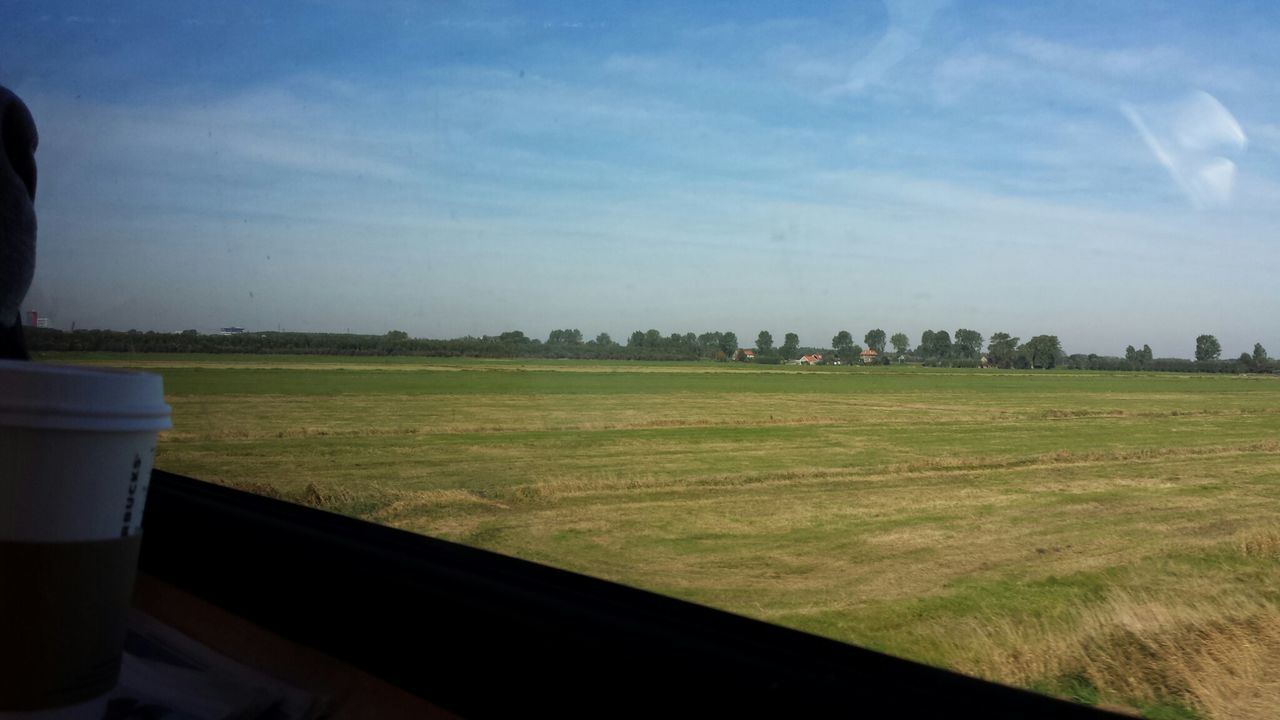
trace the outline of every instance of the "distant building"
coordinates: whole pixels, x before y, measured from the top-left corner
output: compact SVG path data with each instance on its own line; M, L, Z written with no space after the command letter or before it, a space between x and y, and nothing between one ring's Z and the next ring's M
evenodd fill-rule
M755 354L754 350L748 349L738 349L734 356L734 360L747 362L755 359Z
M50 328L50 319L47 317L38 317L36 321L36 327L41 328Z
M863 364L873 364L876 360L879 354L873 349L868 349L861 352L860 355Z
M823 354L815 353L816 354L806 355L800 358L799 363L803 365L817 365L821 363L823 358Z
M224 335L232 335L243 334L247 331L241 327L232 327L224 327L220 329L219 334Z

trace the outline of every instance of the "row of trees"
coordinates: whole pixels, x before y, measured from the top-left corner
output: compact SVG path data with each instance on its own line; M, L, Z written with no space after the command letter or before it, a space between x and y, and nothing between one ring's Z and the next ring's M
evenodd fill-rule
M412 338L401 330L379 335L279 332L206 335L191 330L180 333L92 330L66 332L50 329L24 328L32 351L242 353L265 354L399 355L668 360L730 360L739 348L738 336L729 330L665 335L655 329L633 332L624 343L615 342L607 332L587 340L579 329L554 329L544 342L514 330L494 336L470 336L446 340ZM1064 353L1057 335L1037 335L1025 341L1004 332L993 333L983 350L983 336L974 330L925 330L914 349L907 335L899 331L890 336L878 327L862 336L866 348L876 351L881 362L918 362L937 366L975 367L983 362L1001 368L1061 368L1103 370L1147 370L1229 372L1273 372L1278 368L1260 343L1237 359L1221 360L1221 345L1212 334L1196 337L1194 361L1181 358L1155 358L1149 345L1126 347L1124 357ZM816 350L831 358L853 363L864 350L849 331L841 330L831 340L831 349L802 347L797 333L785 332L783 343L777 347L769 330L758 333L755 346L759 362L782 362Z
M926 330L922 333L919 344L913 349L906 333L898 332L887 338L893 349L892 354L886 353L886 331L877 328L867 332L864 337L867 348L876 352L883 362L915 360L934 365L962 365L977 366L985 358L989 364L1004 367L1054 367L1062 354L1061 345L1057 337L1052 335L1038 335L1023 343L1018 338L1002 332L993 334L984 355L982 333L966 328L957 329L953 335L945 330ZM855 358L861 354L862 346L854 343L852 334L842 329L832 340L832 347L842 360Z
M761 330L757 337L755 349L759 360L766 360L773 357L783 360L791 360L800 356L799 338L796 333L785 333L783 345L775 350L771 333L766 330Z
M30 349L37 352L60 351L100 352L215 353L348 355L360 356L391 355L456 356L499 358L517 357L550 358L680 360L729 359L738 348L738 339L732 331L662 335L658 330L637 331L623 344L614 341L606 332L586 341L579 329L553 330L545 341L529 337L519 330L496 335L472 336L445 340L412 338L404 331L394 330L383 335L282 332L259 332L232 334L200 334L192 330L177 333L95 330L64 331L24 327Z

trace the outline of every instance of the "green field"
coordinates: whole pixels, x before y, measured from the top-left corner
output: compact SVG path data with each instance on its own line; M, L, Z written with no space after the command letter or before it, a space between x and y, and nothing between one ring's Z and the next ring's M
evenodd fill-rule
M749 367L744 365L156 355L48 358L154 369L164 375L176 426L161 442L157 466L599 576L994 679L1164 717L1267 717L1280 703L1280 378L1207 375L870 368Z

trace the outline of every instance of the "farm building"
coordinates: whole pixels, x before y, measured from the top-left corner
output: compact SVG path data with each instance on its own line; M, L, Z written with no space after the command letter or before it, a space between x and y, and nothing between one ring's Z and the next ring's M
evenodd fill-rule
M738 349L734 355L734 360L747 362L754 360L755 356L754 350L748 349Z
M879 354L873 349L868 349L861 352L860 355L863 364L873 364L876 360Z
M816 365L820 364L823 358L823 354L815 353L816 354L806 355L800 358L799 363L803 365Z

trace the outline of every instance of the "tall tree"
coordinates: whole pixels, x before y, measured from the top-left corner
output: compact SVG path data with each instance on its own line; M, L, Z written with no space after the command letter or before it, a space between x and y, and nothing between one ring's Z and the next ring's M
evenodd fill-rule
M1047 369L1052 368L1056 365L1058 357L1062 354L1061 345L1058 337L1051 335L1040 335L1032 338L1019 348L1018 352L1025 358L1030 367Z
M582 345L582 334L580 330L576 329L560 329L551 331L547 340L547 344Z
M988 359L990 363L1002 368L1008 368L1012 366L1020 339L1003 332L997 332L992 335L988 347Z
M946 358L952 356L952 340L949 333L945 330L933 331L930 342L926 349L926 354L931 357L938 358Z
M849 360L852 356L850 352L854 344L853 338L850 332L846 330L840 330L832 339L832 346L838 356L843 360Z
M772 353L773 349L773 340L770 332L766 330L762 330L758 335L756 342L756 349L759 354L764 355L768 355Z
M1252 356L1255 367L1260 370L1264 369L1267 366L1268 356L1266 349L1259 343L1255 343Z
M630 336L627 343L628 347L637 348L645 346L645 332L636 329Z
M981 351L983 339L982 335L975 331L961 328L957 330L955 334L955 341L954 346L957 354L965 358L976 359Z
M613 346L613 342L610 336L607 332L601 332L596 337L595 341L598 346L606 348Z
M864 341L869 349L876 351L879 354L883 354L885 348L886 334L884 330L878 328L868 331L864 337Z
M738 347L738 340L736 334L732 330L721 334L721 342L720 349L727 358L732 358Z
M909 338L905 333L897 332L890 338L890 342L893 346L896 354L900 359L909 349Z
M799 342L797 333L785 333L784 343L779 352L781 356L784 360L790 360L796 358Z
M1144 344L1141 350L1136 349L1131 345L1127 346L1125 350L1125 359L1134 368L1141 368L1150 365L1153 359L1153 353L1149 345Z
M1206 334L1202 334L1196 338L1196 342L1195 357L1197 361L1203 362L1215 360L1219 358L1221 351L1221 347L1218 340L1212 335Z
M720 343L722 339L722 333L718 332L705 332L698 336L698 340L701 345L708 349L718 349Z
M933 340L935 333L933 330L925 330L922 334L920 344L918 348L919 354L926 357L928 355L933 344Z

